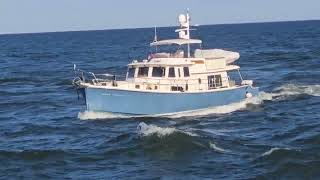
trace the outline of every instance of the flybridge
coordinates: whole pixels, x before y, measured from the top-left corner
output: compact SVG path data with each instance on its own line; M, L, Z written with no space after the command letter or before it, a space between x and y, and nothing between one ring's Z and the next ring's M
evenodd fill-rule
M168 40L163 40L150 43L151 46L167 45L171 45L174 44L178 45L191 44L201 44L202 42L201 40L195 39L170 39Z
M176 33L177 31L179 35L179 39L171 39L167 40L157 41L156 28L155 31L155 35L154 42L153 42L149 45L153 46L170 45L174 44L179 45L187 45L187 54L189 58L190 56L190 44L201 44L202 42L201 40L195 39L190 39L190 30L194 30L195 29L190 29L190 18L189 13L188 11L186 15L182 14L179 15L178 20L180 25L180 29L175 30Z

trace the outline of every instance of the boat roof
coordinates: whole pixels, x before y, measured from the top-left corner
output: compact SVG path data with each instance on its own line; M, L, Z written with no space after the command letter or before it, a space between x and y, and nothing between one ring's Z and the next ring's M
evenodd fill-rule
M175 44L179 45L190 44L201 44L202 42L201 40L197 39L169 39L167 40L156 41L151 43L150 42L150 46L168 45Z
M190 66L194 64L195 63L190 62L180 61L167 61L163 62L161 61L159 62L141 62L131 63L127 65L130 66L136 66L140 67L141 66L145 67L154 66L185 66L183 65Z

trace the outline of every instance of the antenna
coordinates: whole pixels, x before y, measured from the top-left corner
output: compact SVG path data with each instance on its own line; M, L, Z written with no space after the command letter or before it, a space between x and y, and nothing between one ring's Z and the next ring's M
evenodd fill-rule
M157 38L157 27L155 25L154 32L154 41L152 42L157 42L158 41ZM158 47L156 45L156 52L158 52Z
M187 32L186 30L187 34L187 38L190 39L190 19L189 12L189 8L187 8L187 12L186 16L187 20L187 28L186 26ZM188 42L187 46L187 50L188 52L187 51L188 55L188 59L190 56L190 45Z
M190 19L191 19L189 15L189 8L187 8L187 12L186 16L187 20L187 25L186 30L187 28L187 34L189 40L190 38Z

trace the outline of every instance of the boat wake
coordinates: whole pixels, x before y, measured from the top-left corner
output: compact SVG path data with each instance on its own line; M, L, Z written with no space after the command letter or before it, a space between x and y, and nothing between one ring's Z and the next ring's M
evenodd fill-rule
M120 119L133 117L134 116L124 115L126 114L121 114L106 112L100 112L88 111L78 112L78 118L82 120L88 120L105 119Z
M312 96L320 96L320 85L299 85L291 84L288 84L281 86L275 89L275 92L273 93L272 94L273 97L285 97L289 96L298 95L304 94Z
M250 98L244 100L239 102L226 105L209 108L200 110L188 111L175 113L173 114L167 114L166 117L176 119L174 118L179 118L192 116L198 117L205 116L213 114L225 114L232 113L232 112L247 108L247 107L249 104L258 105L262 104L264 100L272 100L272 94L263 92L260 92L257 96Z
M304 94L312 96L320 96L320 85L303 85L288 84L275 88L273 92L269 93L265 92L260 92L256 97L248 98L240 102L234 103L227 105L215 107L199 110L188 111L175 113L166 114L150 115L131 115L114 113L102 112L96 112L86 111L78 113L78 118L82 120L99 119L116 119L131 118L148 117L152 118L153 117L163 117L167 118L174 119L185 117L200 117L209 115L214 114L227 114L236 111L240 110L245 109L250 105L259 105L266 101L273 101L284 100L291 96L300 95Z

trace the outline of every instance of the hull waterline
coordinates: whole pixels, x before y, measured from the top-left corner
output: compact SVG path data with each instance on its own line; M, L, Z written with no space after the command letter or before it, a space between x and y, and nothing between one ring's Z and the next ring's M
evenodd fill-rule
M148 115L165 114L178 112L189 111L230 104L232 103L239 102L247 98L247 92L254 96L258 94L258 89L250 86L244 86L225 90L191 93L186 92L182 93L170 93L148 92L130 91L115 89L96 88L88 87L85 90L87 111L97 111L119 113L141 115Z

